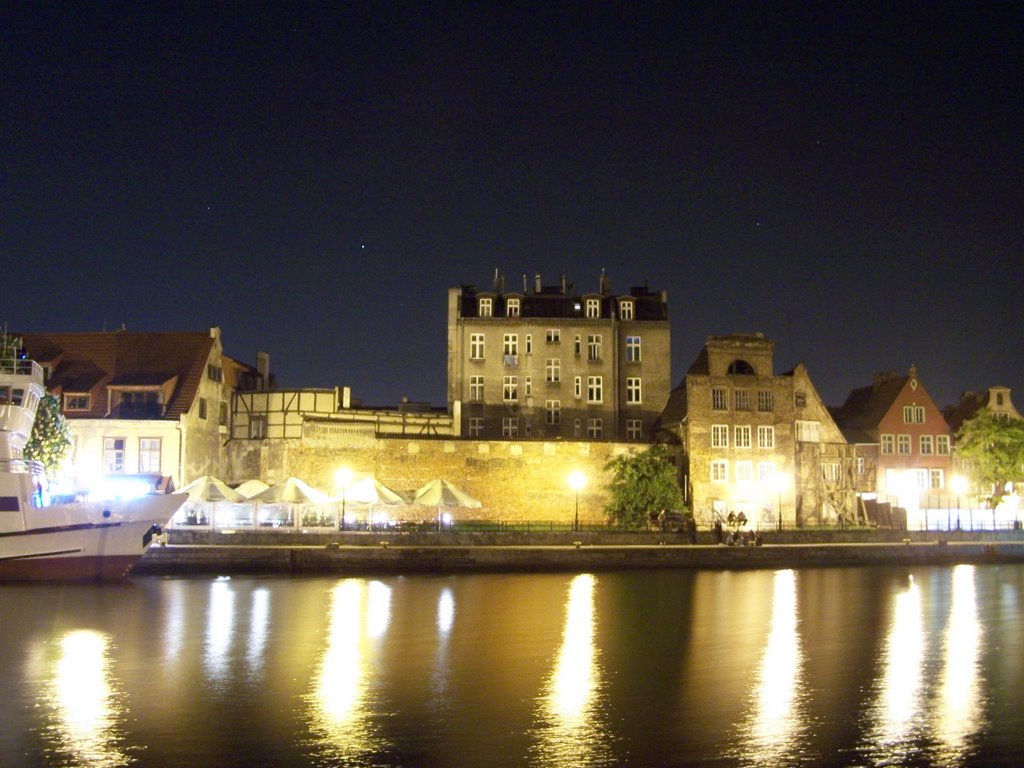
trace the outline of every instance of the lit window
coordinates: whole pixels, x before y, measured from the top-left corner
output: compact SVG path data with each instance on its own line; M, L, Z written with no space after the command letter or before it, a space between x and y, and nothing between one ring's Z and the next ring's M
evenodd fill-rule
M589 319L596 319L600 318L600 299L586 299L586 317Z
M736 411L745 411L750 410L750 405L749 390L743 389L737 389L734 393L734 406Z
M773 426L758 426L758 449L773 449L775 446L775 431Z
M775 472L775 468L773 462L758 462L758 481L762 483L770 482L774 478Z
M743 448L748 449L751 447L752 433L752 427L749 425L739 425L734 428L734 443L736 448Z
M641 336L626 336L626 361L629 363L637 363L641 362Z
M752 481L753 471L752 466L752 462L748 461L738 461L736 464L736 481L741 483L746 482L748 483Z
M161 473L161 440L158 438L139 438L139 473Z
M518 417L503 417L502 424L502 436L505 438L518 438Z
M626 424L626 438L630 441L639 441L642 437L642 421L639 419L627 419Z
M938 435L936 439L937 454L942 455L948 455L950 452L950 437L947 435Z
M590 439L599 439L602 437L603 423L601 418L589 418L587 426L587 434Z
M509 298L506 302L506 311L507 317L520 317L520 299L516 298Z
M895 438L893 434L882 434L880 438L881 448L881 453L884 455L892 455L895 451Z
M483 360L485 348L484 334L471 334L470 341L470 359L475 360Z
M640 404L642 401L642 396L641 379L637 377L638 378L626 378L626 400L627 404Z
M560 422L560 400L547 400L545 403L545 421L547 425L558 425Z
M592 403L601 403L603 400L603 377L599 376L588 376L587 402Z
M910 435L904 434L899 434L897 437L897 449L899 455L911 455L911 439Z
M729 428L727 425L712 425L711 440L712 447L717 448L726 448L729 444L728 434Z
M518 400L518 376L505 376L503 379L503 400L507 402L512 402Z
M711 461L710 468L711 480L714 482L723 482L727 481L728 471L728 465L726 461Z
M548 383L556 383L560 382L560 358L547 358L545 366L545 378Z
M602 336L598 334L596 335L588 335L588 361L600 361L602 357Z
M773 394L771 390L759 390L757 399L758 403L758 411L763 412L771 412L773 409Z
M550 344L555 344L560 343L560 329L546 329L546 342Z
M712 389L712 410L724 411L728 408L727 404L728 400L727 395L727 390L724 388L719 388L717 387Z
M473 375L470 379L470 400L474 402L482 402L484 399L484 377L481 375Z
M471 417L469 420L469 437L481 437L483 430L483 417Z
M484 318L492 317L493 313L493 298L479 298L478 311L479 317Z
M634 302L630 300L624 300L620 302L620 319L625 321L634 320Z
M934 451L933 452L934 443L932 435L920 435L919 440L920 441L919 448L921 455L932 455Z
M856 471L858 475L863 475L865 471L865 457L856 457Z
M104 472L109 473L124 473L125 448L126 438L113 438L109 437L104 439Z

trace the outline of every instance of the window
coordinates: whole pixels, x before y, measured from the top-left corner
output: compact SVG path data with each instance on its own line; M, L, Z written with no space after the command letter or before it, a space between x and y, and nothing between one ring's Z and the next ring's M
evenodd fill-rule
M626 419L626 438L630 441L639 441L642 437L642 421L639 419Z
M161 440L158 438L139 438L139 473L161 473Z
M556 425L560 424L560 400L547 400L545 403L545 423L548 425Z
M156 388L146 390L126 390L113 392L111 396L116 397L116 405L113 415L122 418L158 418L164 414L161 402L162 395ZM206 418L205 406L200 418Z
M207 376L209 380L220 383L223 382L223 369L220 367L212 364L208 364L207 369Z
M748 461L738 461L736 464L736 481L742 483L744 482L748 483L752 481L752 462Z
M587 436L592 439L599 439L602 437L603 423L601 418L588 418L587 427Z
M125 448L126 438L115 438L109 437L104 439L104 472L109 473L124 473Z
M581 437L582 428L581 423L581 419L577 417L574 421L574 437L578 438Z
M821 464L823 480L830 483L837 483L840 479L840 464L836 462L825 462Z
M574 380L574 396L578 399L582 397L582 377L576 376Z
M929 469L930 489L943 489L944 485L944 473L942 469Z
M883 434L880 436L881 452L884 455L892 455L895 451L895 438L893 434Z
M518 438L518 417L503 417L502 422L502 438Z
M710 465L710 470L711 480L714 482L724 482L727 480L728 470L728 466L726 461L712 461Z
M863 475L865 472L865 457L856 457L856 473L859 475Z
M903 419L904 423L925 423L925 410L923 406L913 406L909 405L903 407Z
M520 308L521 306L520 299L516 298L509 298L506 302L506 316L511 318L520 316Z
M560 329L546 329L546 342L550 344L556 344L560 343Z
M482 402L484 399L484 377L481 375L474 375L470 377L470 401L475 402Z
M932 455L934 451L934 440L932 435L920 435L919 440L919 450L921 455Z
M264 415L254 415L250 417L249 428L249 435L250 439L263 439L267 437L267 417Z
M471 334L470 341L470 359L475 360L483 360L485 347L484 344L484 334Z
M775 473L775 468L773 462L758 462L758 481L762 483L767 483L773 480Z
M587 401L590 403L601 403L603 400L603 377L599 376L589 376L587 386Z
M90 409L91 398L89 394L71 393L64 393L64 407L65 411L85 411Z
M518 334L504 334L503 339L503 355L508 356L518 356Z
M627 404L640 404L642 401L641 379L639 377L633 378L626 378L626 400Z
M801 408L806 406L806 394L802 391L798 391L794 393L794 402L795 406Z
M897 437L897 450L899 455L911 455L911 439L910 435L904 434L899 434Z
M574 352L575 356L579 357L582 352L582 344L580 335L574 335Z
M641 363L641 336L626 336L626 362L631 363Z
M712 389L712 410L724 411L727 410L727 390L724 388L716 388L718 387Z
M469 420L469 437L481 437L483 430L483 417L471 417Z
M560 358L547 358L545 365L545 378L548 383L556 383L560 382Z
M759 412L773 412L773 394L771 390L759 390L757 398L757 408Z
M527 375L524 379L524 393L526 397L531 397L533 393L532 392L532 377Z
M585 303L586 311L586 317L589 319L600 319L600 299L588 298Z
M219 403L219 411L218 422L220 426L228 426L228 409L227 404L224 400Z
M800 442L806 442L817 443L821 440L819 436L820 430L820 424L816 421L808 421L798 420L796 423L796 439Z
M758 426L758 449L774 449L775 445L775 431L773 426Z
M734 427L734 443L736 448L742 448L749 449L751 446L752 432L752 427L749 425L739 425Z
M726 448L729 444L728 433L729 427L726 425L712 425L711 440L711 444L713 448Z
M199 398L199 404L198 415L199 419L205 420L207 417L207 402L206 398Z
M532 334L527 334L525 337L525 354L529 356L533 354Z
M734 408L738 411L745 411L750 410L750 405L749 390L743 389L736 389L734 392Z
M634 319L634 302L630 300L624 300L620 302L620 319L627 321Z
M478 304L478 313L480 318L490 318L493 314L493 298L480 298Z
M600 361L602 357L602 336L598 334L596 335L588 335L588 361Z
M518 376L504 376L503 381L503 400L507 402L513 402L518 400Z
M936 438L936 443L937 453L940 455L948 455L950 452L950 437L947 435L938 435Z

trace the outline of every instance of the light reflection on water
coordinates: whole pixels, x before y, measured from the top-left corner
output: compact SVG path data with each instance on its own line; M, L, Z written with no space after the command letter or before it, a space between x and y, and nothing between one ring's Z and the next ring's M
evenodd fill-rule
M208 676L211 680L223 682L228 674L235 613L235 596L229 580L219 579L211 583L207 615L205 653L204 658Z

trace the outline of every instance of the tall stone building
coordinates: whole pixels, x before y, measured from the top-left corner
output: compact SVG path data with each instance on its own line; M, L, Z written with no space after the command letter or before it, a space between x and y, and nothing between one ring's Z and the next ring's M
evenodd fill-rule
M706 525L741 513L756 528L813 524L854 519L856 512L852 473L855 469L851 450L826 409L802 364L786 374L776 375L773 370L774 343L759 333L710 336L682 382L673 390L658 426L663 437L680 446L681 480L697 521Z
M448 401L465 437L487 439L552 439L622 441L647 441L666 402L670 386L670 335L666 294L638 287L616 294L603 274L595 292L579 292L563 278L558 285L543 285L539 274L530 287L524 275L522 290L506 290L503 278L496 273L491 291L465 285L448 291Z

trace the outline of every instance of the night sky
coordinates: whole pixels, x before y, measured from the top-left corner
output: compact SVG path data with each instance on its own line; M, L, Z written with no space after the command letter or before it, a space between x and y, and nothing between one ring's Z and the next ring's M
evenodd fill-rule
M1 322L23 331L196 331L219 325L227 354L253 364L257 350L268 351L280 386L348 387L367 404L393 405L402 397L445 403L447 288L463 283L488 286L497 267L511 289L538 272L551 284L563 274L581 290L596 290L602 268L619 291L638 284L669 292L675 385L710 334L761 331L776 341L776 372L803 361L826 403L839 404L877 370L906 370L913 362L940 408L966 390L1008 385L1024 408L1024 88L1024 3L968 3L662 4L475 4L469 12L434 4L292 4L25 3L6 3L0 13L0 248L4 272Z

